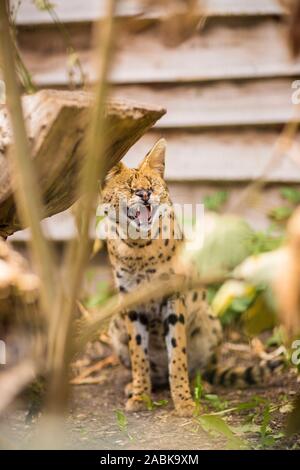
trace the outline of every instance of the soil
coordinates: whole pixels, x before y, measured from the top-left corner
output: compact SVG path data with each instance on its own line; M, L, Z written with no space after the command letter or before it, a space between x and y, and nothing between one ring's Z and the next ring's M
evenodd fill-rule
M129 380L129 374L121 365L105 368L101 373L101 383L94 385L80 385L72 386L72 397L61 444L63 448L108 450L113 449L175 449L179 450L192 449L214 449L239 448L235 441L228 440L224 434L208 433L199 424L197 418L180 418L174 415L168 390L161 390L154 393L153 401L158 402L165 398L169 402L150 411L129 414L124 412L124 402L123 387ZM232 429L243 441L248 448L296 449L300 447L300 434L289 437L284 436L286 421L290 408L290 404L299 390L296 374L291 371L282 372L261 387L252 387L245 390L228 390L206 386L206 392L217 395L222 408L229 409L258 397L267 401L253 408L229 413L225 412L223 416ZM27 405L20 401L15 408L8 411L2 419L2 447L26 448L35 446L34 441L36 423L26 424ZM200 416L217 410L205 399L205 392L203 392L204 397L201 402ZM271 412L266 434L263 433L262 423L266 414L266 402L270 405ZM117 410L119 410L119 421L117 417Z

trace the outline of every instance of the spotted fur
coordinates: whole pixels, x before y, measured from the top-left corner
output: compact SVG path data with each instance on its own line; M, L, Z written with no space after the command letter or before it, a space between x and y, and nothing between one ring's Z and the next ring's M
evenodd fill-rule
M145 406L145 395L150 396L152 385L163 385L169 381L174 405L179 414L190 415L194 408L189 383L189 374L202 369L210 362L221 339L221 329L218 319L214 316L205 299L205 291L201 289L184 295L177 295L144 304L128 312L123 312L113 319L110 326L110 333L113 345L122 363L132 369L132 384L129 388L132 394L127 402L126 409L137 410ZM176 253L182 243L182 239L175 239L174 234L178 228L167 186L163 178L165 151L164 141L160 140L144 160L138 169L130 169L119 163L109 174L103 193L104 202L118 209L121 197L127 198L129 204L134 204L142 198L147 198L147 204L167 204L169 208L170 238L163 239L164 225L160 222L158 228L159 233L157 239L124 239L120 236L116 239L108 239L108 251L113 268L116 286L122 294L139 288L142 283L150 283L156 278L166 278L174 274Z
M176 411L181 415L190 415L195 411L189 384L189 377L199 371L214 383L228 384L257 381L261 376L260 369L221 369L220 374L214 364L217 350L222 338L222 332L218 318L214 315L207 302L205 289L198 289L183 295L176 294L140 305L133 310L121 313L114 318L110 325L110 333L115 351L124 365L132 370L132 383L126 387L126 392L129 397L126 406L127 410L139 410L145 408L145 396L151 396L152 386L165 384L169 381L172 397ZM129 208L141 203L153 208L156 204L164 204L168 206L169 237L165 238L164 230L165 218L158 219L157 238L153 239L150 235L143 239L122 238L119 218L115 222L118 236L114 239L108 238L108 251L113 269L116 286L123 295L157 279L167 279L176 272L175 256L182 243L182 239L177 237L179 229L176 219L166 183L163 178L165 162L165 142L161 139L149 153L137 169L130 169L121 163L114 167L108 176L103 192L103 201L118 210L121 198L126 198ZM128 212L129 224L134 219Z

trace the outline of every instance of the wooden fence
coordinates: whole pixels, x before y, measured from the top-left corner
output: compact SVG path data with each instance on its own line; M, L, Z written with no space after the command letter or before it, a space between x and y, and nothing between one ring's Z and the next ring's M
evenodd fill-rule
M295 110L292 104L293 83L300 75L300 60L291 59L287 43L287 17L283 5L276 0L208 0L199 2L199 7L204 8L206 20L195 34L173 47L167 44L163 28L164 22L163 12L158 2L148 2L148 9L143 8L142 1L122 0L117 14L119 26L126 25L126 32L118 29L116 60L111 76L113 94L143 102L156 103L167 108L168 112L147 135L130 150L125 161L133 165L143 156L158 137L163 136L168 140L168 157L166 174L175 202L200 202L203 195L218 189L230 189L231 198L238 198L246 183L261 175L271 155L277 137L284 124L292 117ZM23 0L17 14L18 40L25 61L38 87L68 87L70 78L67 70L71 60L66 53L66 44L63 36L46 11L38 11L31 0ZM92 24L103 15L103 2L96 0L55 0L56 13L69 32L71 40L77 52L89 84L95 79L91 45ZM299 183L300 166L289 158L285 158L268 176L268 184L258 210L245 209L245 215L259 226L266 224L263 213L278 202L278 185ZM71 236L73 229L57 224L53 236L58 239ZM79 82L80 76L76 72L72 81Z

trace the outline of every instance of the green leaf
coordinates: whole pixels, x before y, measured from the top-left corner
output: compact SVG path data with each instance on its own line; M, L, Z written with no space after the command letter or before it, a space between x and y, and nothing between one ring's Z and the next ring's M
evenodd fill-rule
M225 437L227 440L227 447L232 448L239 449L248 447L246 443L236 435L223 418L212 414L206 414L198 417L198 421L203 429L214 436L219 435Z
M251 408L255 408L260 404L264 403L267 401L263 398L258 396L254 396L250 401L246 402L239 403L237 406L237 410L239 411L253 409Z
M290 187L284 187L280 189L280 193L283 198L296 205L300 203L300 190Z
M232 302L231 306L230 307L231 309L238 313L242 313L246 311L250 304L252 303L253 299L254 298L247 298L243 297L245 298L235 298Z
M251 246L251 241L254 233L248 223L241 218L233 215L223 215L221 216L215 215L212 222L213 228L205 235L204 244L201 239L186 243L186 248L182 253L183 262L186 263L187 259L191 259L198 269L200 275L210 276L223 275L233 269L252 253Z
M229 195L227 191L218 191L210 195L203 198L203 202L205 206L205 209L212 211L218 212L222 209L223 205L227 202L228 198Z
M91 308L96 307L102 304L109 298L110 294L110 289L109 285L106 281L102 281L97 284L97 287L96 292L84 301L84 305L88 308Z
M273 310L271 310L266 302L265 298L263 294L259 294L252 305L247 310L243 315L242 320L243 318L244 327L247 335L252 336L256 336L264 331L272 329L276 325L277 318Z
M280 327L275 327L273 331L273 332L272 336L267 339L266 344L267 347L276 347L281 346L284 342L284 330Z
M226 401L221 400L219 396L215 394L206 394L205 396L205 400L207 400L216 411L220 411L225 410L228 406L228 402Z
M276 221L281 222L285 221L291 216L293 212L293 208L286 206L283 206L274 208L270 211L269 210L268 216L272 219Z
M195 416L198 416L200 412L200 401L203 394L203 385L201 375L199 371L197 371L195 378L194 392L195 408Z
M155 407L154 403L149 395L144 394L141 398L142 398L142 399L145 403L148 411L152 411L156 408Z
M220 285L209 285L206 290L207 296L207 301L210 305L211 304L216 294L220 287Z
M133 440L133 438L129 432L128 431L128 423L127 418L123 411L118 409L114 411L115 412L119 429L120 431L125 433L130 440Z
M262 447L269 447L275 444L275 440L270 431L270 427L269 427L271 419L270 405L268 402L267 404L264 408L262 416L262 421L260 427L260 442Z
M280 247L284 240L284 235L270 235L269 230L266 232L256 232L253 234L253 238L251 242L251 250L253 255L257 255L261 253L272 251Z
M162 400L154 401L153 404L155 407L162 407L167 405L168 404L168 400L163 399Z
M199 402L202 396L203 392L203 387L201 375L199 371L196 373L195 382L194 393L195 401L198 402Z
M128 423L127 418L123 411L118 409L115 411L116 415L117 421L120 431L126 431Z

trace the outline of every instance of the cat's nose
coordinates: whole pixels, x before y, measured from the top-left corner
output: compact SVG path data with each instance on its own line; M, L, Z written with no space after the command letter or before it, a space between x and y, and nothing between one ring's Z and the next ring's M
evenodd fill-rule
M138 190L134 193L138 196L145 202L148 202L151 195L151 191L150 190L146 190L143 189L139 190Z

